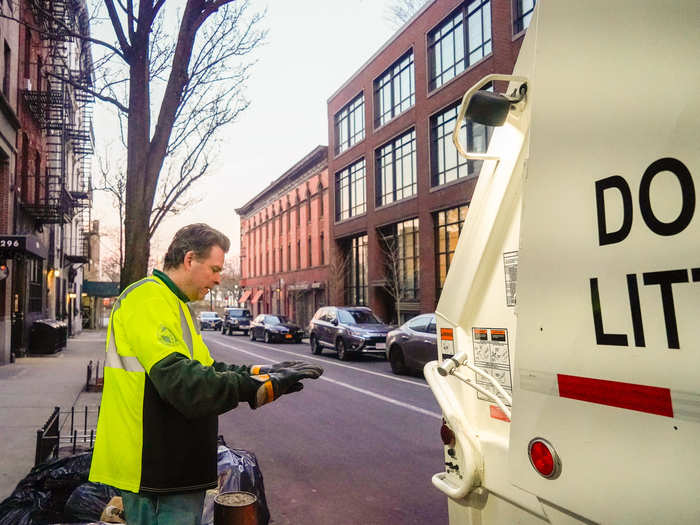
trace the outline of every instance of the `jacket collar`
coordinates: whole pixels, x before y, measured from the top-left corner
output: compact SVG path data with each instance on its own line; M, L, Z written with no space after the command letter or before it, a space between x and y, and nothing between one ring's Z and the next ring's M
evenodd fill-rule
M190 300L165 273L157 269L153 269L153 275L158 278L181 300L186 303L190 303Z

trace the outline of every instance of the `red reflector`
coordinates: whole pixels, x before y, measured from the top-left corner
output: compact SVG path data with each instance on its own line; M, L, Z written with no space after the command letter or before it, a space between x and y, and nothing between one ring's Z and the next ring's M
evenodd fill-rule
M555 463L554 458L550 450L542 441L533 441L530 446L529 452L531 463L540 474L545 477L551 477L554 472Z
M673 410L670 389L650 386L558 374L559 395L562 397L654 414L673 417Z
M490 414L491 418L492 418L508 422L510 422L510 420L506 415L499 407L494 405L490 405Z
M454 446L455 442L455 435L453 431L449 428L444 420L440 429L440 435L442 440L445 445L450 447Z
M449 328L441 328L441 339L444 340L453 340L453 329Z

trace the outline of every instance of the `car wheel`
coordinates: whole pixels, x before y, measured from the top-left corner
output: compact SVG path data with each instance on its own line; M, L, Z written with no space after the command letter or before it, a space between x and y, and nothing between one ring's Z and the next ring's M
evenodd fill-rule
M311 335L310 338L310 345L312 354L319 355L322 353L322 348L315 335Z
M272 343L272 337L270 333L271 332L265 331L264 334L264 342L269 344Z
M408 373L408 369L405 364L404 355L402 349L397 345L393 345L390 351L389 358L391 368L393 373L399 375L403 375Z
M255 341L255 335L253 330L250 330L249 333L249 337L251 341Z
M336 348L337 354L339 359L343 361L348 361L350 358L350 352L347 351L345 342L342 338L338 338L336 342Z
M248 330L244 330L243 333L244 336L246 336L250 333L249 332Z
M233 335L233 331L232 327L229 327L228 330L228 335L231 336Z

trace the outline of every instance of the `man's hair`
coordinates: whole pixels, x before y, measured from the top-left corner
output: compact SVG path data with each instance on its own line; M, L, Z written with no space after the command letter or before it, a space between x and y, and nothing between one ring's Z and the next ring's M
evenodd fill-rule
M194 252L196 258L200 260L206 258L214 245L219 246L225 253L229 251L230 241L226 235L204 223L196 223L181 228L175 235L168 249L164 259L164 269L174 269L180 266L184 261L185 254L190 251Z

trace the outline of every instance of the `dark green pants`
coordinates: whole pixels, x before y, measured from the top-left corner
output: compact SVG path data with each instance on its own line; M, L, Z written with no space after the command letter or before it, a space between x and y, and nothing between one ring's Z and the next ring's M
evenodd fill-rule
M138 494L120 490L124 506L124 517L129 525L201 525L201 520L205 495L205 491L183 494L162 495Z

